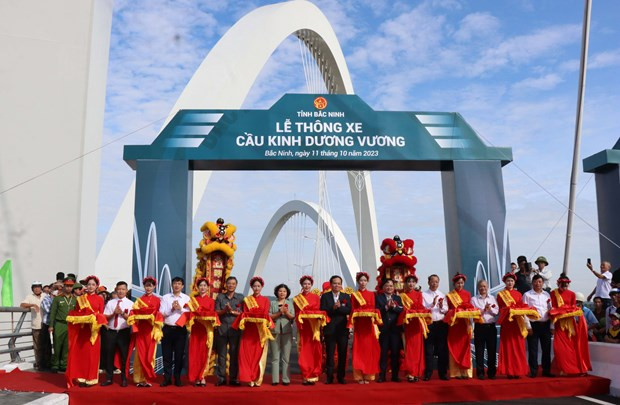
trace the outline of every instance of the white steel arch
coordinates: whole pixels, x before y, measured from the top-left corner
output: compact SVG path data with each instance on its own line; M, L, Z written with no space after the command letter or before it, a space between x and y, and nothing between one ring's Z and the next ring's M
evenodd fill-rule
M297 0L260 7L247 14L231 27L212 49L200 65L176 102L163 126L168 123L180 109L239 109L265 63L281 42L291 35L295 35L302 40L322 67L321 71L329 91L333 93L350 94L354 93L349 71L337 38L327 18L315 5L307 1ZM97 258L96 273L108 282L131 277L135 186L135 181L130 188L108 233ZM366 186L359 192L353 176L348 176L358 233L364 235L361 245L364 266L373 267L379 264L377 249L378 241L374 202L370 178L366 175ZM193 213L195 215L211 175L210 171L194 172ZM187 266L189 272L193 266Z
M351 248L340 228L327 211L319 209L318 205L314 203L300 200L291 200L280 207L272 217L264 231L256 250L244 288L244 295L249 293L249 282L252 277L262 275L264 270L267 259L276 238L287 221L295 214L302 213L311 218L317 225L319 220L319 215L326 225L324 237L329 239L334 238L335 243L330 245L332 248L332 253L338 257L341 264L344 281L348 286L355 287L355 275L359 270L359 266ZM328 280L317 280L317 282L323 282Z

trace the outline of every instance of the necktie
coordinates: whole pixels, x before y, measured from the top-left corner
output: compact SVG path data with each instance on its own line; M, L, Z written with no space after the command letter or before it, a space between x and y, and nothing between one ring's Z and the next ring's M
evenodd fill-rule
M118 326L118 314L115 314L114 319L114 323L113 327L116 329ZM120 304L120 300L118 300L117 303L116 308L119 308Z

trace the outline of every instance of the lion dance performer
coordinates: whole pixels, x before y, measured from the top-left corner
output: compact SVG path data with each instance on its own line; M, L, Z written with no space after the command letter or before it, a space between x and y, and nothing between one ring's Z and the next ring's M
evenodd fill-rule
M354 332L352 353L353 371L354 379L361 384L367 384L375 379L375 374L379 372L379 363L381 352L378 340L379 336L378 326L382 325L382 320L380 311L376 309L374 293L365 289L369 280L369 275L365 272L358 272L356 278L359 289L351 294L352 298L352 312L349 318L349 328L353 328Z
M322 371L322 363L323 353L321 339L321 329L326 325L328 318L325 312L320 310L320 295L311 291L314 281L312 277L308 275L303 275L299 281L302 288L302 292L293 298L298 334L297 340L298 346L298 361L302 377L302 385L313 385L317 382Z
M401 293L404 289L404 279L409 275L415 275L415 265L418 259L413 255L414 249L414 240L408 239L402 241L397 234L391 239L387 238L382 241L381 248L383 255L380 259L382 265L378 268L377 285L376 289L379 293L384 280L389 279L393 280L396 293Z
M269 315L270 300L260 294L265 282L261 277L255 276L250 281L250 285L254 294L244 297L242 311L233 324L233 328L243 331L241 338L238 360L239 362L239 380L249 383L250 387L261 386L265 370L268 349L267 340L274 340L270 330L274 327L273 321Z
M502 278L506 288L498 293L497 298L499 309L499 313L498 322L501 326L500 333L500 339L498 369L499 374L505 374L510 379L518 378L529 373L529 368L526 357L524 340L528 334L525 317L536 320L540 317L537 310L528 306L522 302L522 297L520 293L514 289L516 278L515 273L508 273Z
M471 351L470 344L472 336L472 328L471 321L474 320L480 322L482 315L479 309L475 308L471 303L471 294L463 288L467 279L465 275L457 272L452 279L454 289L446 295L449 309L443 320L450 326L448 331L447 344L449 351L449 363L450 377L454 377L458 379L467 379L472 377L472 370Z
M214 336L214 328L220 325L220 321L218 316L215 311L215 301L208 294L208 289L209 283L207 278L199 278L195 283L199 293L195 296L190 297L190 300L187 305L191 312L186 312L188 321L184 324L190 334L188 354L189 361L188 374L188 381L194 382L194 386L206 386L205 379L209 371L209 362L213 348Z
M236 227L231 224L226 224L222 218L218 218L216 223L210 222L205 222L200 229L203 234L203 238L199 243L199 247L196 251L198 261L192 286L192 296L198 295L198 290L196 286L196 281L200 278L206 278L209 284L208 293L213 299L217 298L218 293L226 291L224 283L226 279L230 276L234 263L233 257L236 249L234 232L236 231Z
M432 315L430 311L424 307L422 293L414 289L418 279L416 275L409 275L405 277L405 291L400 294L401 299L404 309L399 316L398 325L403 326L404 358L403 367L405 371L408 382L418 382L420 376L424 373L425 369L424 341L428 334L428 326L432 321Z
M158 344L162 338L163 317L159 311L160 305L160 299L153 294L156 284L155 278L148 276L143 279L142 283L144 287L145 294L136 299L126 323L132 327L132 344L135 348L135 353L133 363L133 381L140 387L150 387L152 382L157 378L154 370L156 349Z
M576 298L575 293L567 289L571 281L563 272L557 281L558 287L552 291L551 296L552 307L550 314L555 326L555 335L553 341L554 357L552 367L559 371L561 375L586 375L587 371L592 369L590 362L587 325L581 309L576 306Z
M85 279L86 287L86 294L82 294L79 288L74 287L77 297L77 303L75 309L69 312L66 320L68 325L68 357L66 373L67 386L72 388L74 380L78 381L80 387L88 387L98 383L98 373L100 360L101 342L99 331L102 325L108 323L103 313L105 305L102 297L97 294L97 289L100 280L92 274Z

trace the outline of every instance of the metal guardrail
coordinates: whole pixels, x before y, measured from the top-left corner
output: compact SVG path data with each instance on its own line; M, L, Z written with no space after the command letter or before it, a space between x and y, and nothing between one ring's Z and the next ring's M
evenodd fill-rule
M20 352L29 350L33 350L33 345L16 347L17 338L30 336L32 335L31 331L26 331L22 332L22 327L31 309L27 309L19 307L0 307L0 313L19 313L20 315L11 333L4 333L0 334L0 339L8 339L7 349L0 349L0 354L10 354L11 362L16 363L24 362L20 356ZM4 344L0 343L0 347L4 346Z

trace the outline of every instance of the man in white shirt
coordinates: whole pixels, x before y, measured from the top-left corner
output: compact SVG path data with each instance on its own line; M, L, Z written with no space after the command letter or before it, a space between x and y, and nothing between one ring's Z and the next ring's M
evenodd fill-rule
M448 310L447 301L444 294L438 289L440 278L435 274L428 277L428 281L429 289L422 293L424 306L431 311L433 324L429 325L429 333L424 345L425 351L425 361L426 367L424 377L424 381L428 381L431 377L433 370L433 359L435 351L438 355L438 373L441 380L450 380L447 375L448 363L448 351L447 342L448 324L444 323L443 319Z
M45 355L44 351L45 347L42 343L44 333L49 333L46 331L42 332L42 326L41 303L47 294L43 293L42 283L38 281L34 281L31 286L32 293L25 298L20 305L21 308L30 309L31 313L31 326L33 341L33 347L35 358L33 367L37 370L42 369L45 364L44 359Z
M548 266L550 265L547 260L544 256L540 256L536 259L535 263L537 266L537 268L532 270L530 274L532 280L534 275L539 274L543 277L543 290L549 292L551 291L550 281L552 277L552 273Z
M175 377L175 385L179 387L183 385L180 378L183 365L184 355L187 337L187 329L183 326L178 326L176 323L184 312L190 312L186 305L189 301L190 297L183 293L184 281L182 277L174 277L172 280L172 293L167 294L162 297L160 307L160 312L164 318L163 337L161 342L164 373L164 381L159 385L163 387L170 385L173 372ZM174 361L174 372L173 369L173 359Z
M130 328L126 321L133 306L133 302L126 297L128 288L127 283L123 281L119 281L116 285L117 298L112 299L105 305L104 314L108 320L107 329L102 331L106 336L104 349L106 373L107 379L99 385L104 386L111 385L113 380L114 362L115 354L118 348L120 355L121 387L127 387L126 365L130 340Z
M530 328L528 328L527 346L528 350L528 362L530 370L529 376L534 379L537 375L538 367L538 347L539 341L542 352L541 362L542 370L542 375L548 377L554 376L550 373L551 365L551 323L549 317L549 310L551 307L551 298L549 294L543 290L544 279L540 274L536 274L532 280L532 289L524 294L522 298L523 303L535 308L541 317L536 321L530 321Z
M601 271L600 273L594 270L592 265L588 258L587 267L597 278L597 283L595 288L592 292L588 297L588 301L590 301L592 297L601 297L606 308L612 304L611 300L609 297L610 290L612 289L611 283L612 279L611 263L607 261L603 261L600 266Z
M488 294L488 283L484 280L480 280L477 285L479 294L472 298L471 302L474 307L480 309L482 314L482 323L475 323L474 330L474 340L476 359L476 370L478 379L484 379L484 351L486 345L487 355L487 376L491 379L495 379L496 373L497 333L496 321L499 309L496 299L492 295Z

